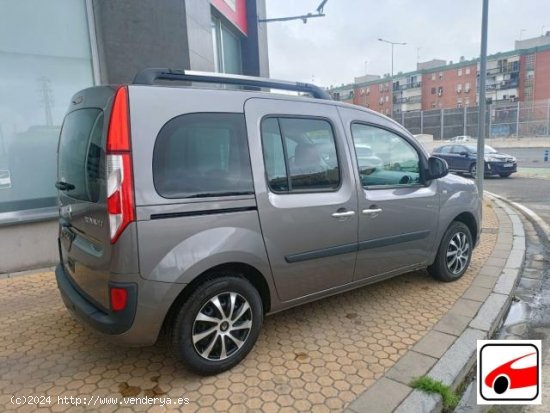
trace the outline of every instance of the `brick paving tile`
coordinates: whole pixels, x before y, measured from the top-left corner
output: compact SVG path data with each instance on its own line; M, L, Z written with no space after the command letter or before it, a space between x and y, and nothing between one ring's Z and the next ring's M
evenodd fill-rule
M40 411L82 411L87 409L57 403L57 396L106 397L121 397L125 391L140 396L156 394L171 398L186 397L189 401L183 411L254 411L279 412L283 409L291 411L341 411L386 372L420 339L428 332L470 286L474 277L484 265L496 242L498 221L490 205L484 209L484 232L469 269L463 278L453 283L434 282L425 271L413 272L390 280L319 301L266 318L263 330L253 351L243 362L232 370L214 377L199 377L189 372L171 356L164 341L147 348L125 348L116 346L90 332L72 319L62 304L52 271L0 280L0 398L2 410L25 411L28 407L11 405L10 395L53 396L51 405L42 407ZM174 409L174 406L132 406L134 410L155 412ZM121 411L128 406L103 405L87 410L104 411Z

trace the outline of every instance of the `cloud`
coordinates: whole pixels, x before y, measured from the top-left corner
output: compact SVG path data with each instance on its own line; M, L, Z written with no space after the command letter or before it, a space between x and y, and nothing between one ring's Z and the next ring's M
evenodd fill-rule
M395 46L394 57L394 73L415 70L418 53L421 61L437 58L457 62L462 55L468 59L478 57L480 50L481 0L377 0L329 0L324 9L326 17L310 19L307 24L297 21L277 23L268 23L268 36L270 67L270 75L275 78L312 82L325 86L352 83L354 77L365 74L365 65L368 72L381 75L391 71L391 46L378 41L379 37L398 42L407 42L407 46ZM489 53L512 50L521 30L526 29L523 33L523 39L540 35L543 24L550 31L550 0L500 0L490 2L489 17ZM267 17L278 17L298 15L314 12L320 0L267 0Z

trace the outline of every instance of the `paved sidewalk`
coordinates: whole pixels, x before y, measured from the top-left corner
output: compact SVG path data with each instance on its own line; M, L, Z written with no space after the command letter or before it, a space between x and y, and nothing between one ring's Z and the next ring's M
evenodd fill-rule
M442 410L441 397L412 389L409 385L413 378L426 375L456 389L464 380L475 364L477 340L490 338L506 313L511 301L511 294L518 280L525 254L525 234L523 226L517 213L497 199L491 205L498 218L498 235L496 244L485 264L473 280L472 284L438 323L379 380L349 406L346 412L352 413L356 412L383 413L395 411L400 413L417 412L438 412ZM489 216L487 206L484 210L484 231L493 231L485 225Z
M267 318L261 335L255 348L242 364L230 371L215 377L198 377L185 370L167 351L166 343L162 342L153 347L134 349L116 347L91 333L72 320L61 302L52 271L0 279L0 407L4 410L33 411L35 406L18 406L11 402L11 396L52 396L51 402L44 404L41 411L126 411L118 405L79 407L58 403L58 396L102 397L151 396L190 399L183 411L277 412L282 411L341 411L349 405L356 411L382 411L394 397L407 395L411 390L406 384L411 376L423 374L430 370L466 327L496 284L496 276L504 266L512 244L511 225L505 214L489 205L485 209L484 229L479 247L475 251L470 269L462 279L453 283L443 283L432 280L425 271L416 272L300 307ZM379 393L372 405L358 404L367 395L388 385L390 393ZM131 411L165 411L171 407L132 404Z

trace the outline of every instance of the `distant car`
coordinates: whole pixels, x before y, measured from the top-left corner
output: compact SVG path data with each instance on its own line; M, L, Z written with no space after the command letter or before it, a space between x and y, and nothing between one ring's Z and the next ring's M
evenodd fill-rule
M498 394L504 393L508 389L514 389L528 387L537 385L538 379L538 369L536 365L536 353L530 353L503 364L491 371L485 378L485 384L490 387ZM527 367L522 366L527 363Z
M462 136L456 136L450 139L451 142L469 142L473 140L474 139L469 136L465 135L460 135Z
M444 145L433 150L433 155L441 158L447 161L450 172L468 173L475 177L477 170L476 162L477 152L477 147L473 145ZM510 155L501 153L489 146L485 145L485 176L498 175L504 178L508 177L513 173L517 172L517 163L516 158Z

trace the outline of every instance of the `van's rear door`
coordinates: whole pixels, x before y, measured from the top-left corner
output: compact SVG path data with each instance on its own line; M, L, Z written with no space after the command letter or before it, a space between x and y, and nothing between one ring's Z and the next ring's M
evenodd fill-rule
M106 182L105 145L109 110L115 90L110 87L94 87L80 92L73 97L70 109L65 118L61 131L58 148L58 179L56 186L59 190L60 223L59 232L61 262L76 288L91 301L100 307L107 310L109 305L108 287L109 267L111 251L109 224L106 202Z

